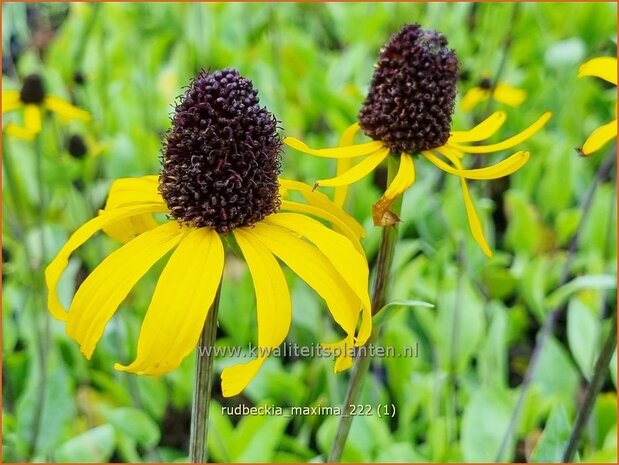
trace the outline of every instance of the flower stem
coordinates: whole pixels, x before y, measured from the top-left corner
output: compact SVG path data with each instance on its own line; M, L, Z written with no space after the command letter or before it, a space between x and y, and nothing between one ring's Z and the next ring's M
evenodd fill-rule
M214 354L212 350L215 344L217 329L217 317L219 305L221 287L220 287L210 308L196 352L196 372L194 386L194 392L191 416L191 426L189 452L189 463L207 463L207 444L209 409L214 374L213 369Z
M595 363L593 376L585 392L584 399L578 411L574 426L564 453L562 461L566 463L572 462L580 441L584 429L592 411L594 404L596 398L601 389L608 372L611 359L616 348L617 340L617 314L615 309L612 318L610 332Z
M327 462L332 463L340 461L354 416L350 414L351 406L357 404L365 376L368 371L371 361L366 349L356 358L347 390L342 410L347 413L340 417L335 437ZM385 304L390 280L390 272L398 236L398 223L391 226L383 227L377 262L372 295L372 314L376 314ZM392 181L396 174L399 166L400 158L391 154L388 158L388 184ZM402 197L401 195L392 204L391 211L399 216L401 211ZM366 343L366 346L373 342L376 336L374 331Z
M50 323L48 315L39 313L39 309L45 309L44 286L44 279L43 270L47 260L45 232L45 221L46 199L43 177L43 146L40 132L35 136L36 180L38 197L37 214L37 225L40 238L40 254L37 266L38 270L34 272L34 278L40 292L38 296L41 300L41 308L35 305L34 322L36 330L37 348L39 352L38 363L40 378L38 383L32 435L27 458L32 458L36 452L43 419L43 415L46 405L47 377L47 360L49 351Z

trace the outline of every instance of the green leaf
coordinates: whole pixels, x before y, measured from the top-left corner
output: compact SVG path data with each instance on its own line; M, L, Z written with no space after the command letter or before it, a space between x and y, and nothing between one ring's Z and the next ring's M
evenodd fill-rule
M462 429L461 444L464 461L471 462L494 462L508 427L512 410L512 405L508 398L497 391L481 388L475 392L465 408L462 420Z
M415 450L411 444L406 442L398 442L381 449L376 458L376 463L421 463L428 462L428 460Z
M373 318L373 324L375 327L379 327L383 325L394 315L405 308L421 307L428 308L434 308L434 304L428 302L417 300L396 300L387 304L378 311Z
M559 288L548 296L545 301L546 308L553 309L563 305L571 295L579 291L587 289L597 289L602 290L615 289L617 284L617 277L613 275L603 274L598 275L586 275L575 278Z
M232 461L237 462L271 462L274 454L290 419L283 416L264 416L250 415L243 418L236 429L233 444L237 445L231 449L233 453Z
M87 463L104 462L108 462L114 452L115 446L115 436L114 429L109 423L90 430L75 437L64 443L55 451L54 456L55 461L61 463L69 463L82 462Z
M563 346L553 337L549 337L544 345L540 357L538 367L533 377L533 381L540 384L543 394L554 396L558 396L567 402L571 402L575 397L578 386L580 381L580 377L569 356Z
M534 463L558 463L562 462L562 456L569 440L570 431L570 427L565 410L561 404L558 404L551 413L546 424L546 426L532 454L530 461Z
M580 299L574 298L569 301L567 315L567 337L570 350L580 369L584 377L589 380L592 373L601 327L599 319L595 317L592 311L582 303Z
M148 448L154 447L160 440L160 432L157 423L144 412L135 408L127 407L122 407L113 410L106 415L108 422L117 429L120 434L124 434L134 439L140 444Z

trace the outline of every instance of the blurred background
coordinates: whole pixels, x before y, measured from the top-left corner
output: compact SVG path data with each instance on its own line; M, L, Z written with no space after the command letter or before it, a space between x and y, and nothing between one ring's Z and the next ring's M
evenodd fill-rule
M474 4L269 3L41 4L5 3L2 9L2 91L20 88L24 76L39 73L48 91L92 113L91 123L69 121L49 113L35 142L3 136L2 461L112 462L186 462L194 364L193 355L177 370L159 379L114 372L113 362L133 360L140 325L161 268L156 267L139 283L111 323L90 362L47 311L42 270L74 230L99 211L112 179L158 173L161 142L176 98L198 70L234 67L254 81L262 101L282 122L283 134L298 136L315 146L333 146L344 129L356 120L381 45L406 22L443 31L462 62L459 98L485 78L522 88L528 97L515 108L490 99L465 113L457 104L452 127L466 130L498 108L509 113L501 138L517 133L547 111L555 113L547 127L523 145L533 154L527 166L506 180L469 183L495 254L487 260L470 236L458 178L448 177L421 160L417 165L417 182L405 195L391 299L418 299L435 305L392 312L383 320L378 344L398 349L418 343L419 357L375 359L364 386L362 404L395 406L395 417L361 416L355 418L342 460L364 462L559 461L616 309L616 146L611 144L587 159L576 153L592 130L615 117L616 88L597 78L576 78L579 65L591 57L616 55L616 5L612 3ZM339 419L334 416L239 416L222 414L221 405L341 406L350 373L334 375L329 358L271 358L242 395L225 400L216 380L208 448L211 461L296 462L325 461ZM256 340L254 291L244 262L228 258L222 292L218 344L245 347ZM578 458L583 461L617 462L616 353L585 428ZM301 345L338 339L337 332L321 300L303 283L289 274L294 305L293 325L287 341ZM352 187L346 207L369 231L364 246L373 265L381 232L371 225L370 208L384 188L386 173L380 171ZM62 300L69 302L77 286L116 244L104 236L93 238L74 255L59 287ZM308 182L335 175L333 163L287 150L283 158L284 176ZM21 121L21 111L3 114L3 124ZM217 359L217 371L236 360ZM509 154L482 159L493 163Z

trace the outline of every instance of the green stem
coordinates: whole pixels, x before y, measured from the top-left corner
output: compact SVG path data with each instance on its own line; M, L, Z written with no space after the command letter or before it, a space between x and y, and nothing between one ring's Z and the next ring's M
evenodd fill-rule
M191 426L189 450L189 463L207 463L207 444L209 409L214 374L213 369L214 354L211 349L215 346L217 327L217 319L220 297L220 287L210 308L198 346L196 356L196 372L194 386L194 392L191 416Z
M595 400L600 391L608 373L609 365L617 344L617 314L615 309L611 322L610 332L595 363L593 376L585 392L584 399L578 411L574 426L564 453L562 461L565 463L572 463L585 427L592 412Z
M367 350L363 350L356 359L348 386L342 410L347 413L340 417L335 437L327 462L332 463L340 461L351 426L354 417L351 413L351 406L358 404L358 400L365 376L368 371L371 361ZM391 226L383 227L381 241L378 254L377 267L374 281L372 299L372 314L376 314L386 303L386 298L390 281L390 272L398 236L398 223ZM392 181L396 174L399 166L400 158L391 154L388 159L388 184ZM392 205L391 211L399 216L401 210L402 196L399 196ZM374 331L366 343L366 347L373 342L376 336Z
M43 412L45 408L45 400L47 377L47 361L50 327L49 317L45 314L41 315L37 311L37 306L35 305L34 321L37 332L37 342L39 354L39 366L40 378L38 386L35 411L35 420L33 426L32 440L29 449L28 458L30 459L35 453L42 422ZM46 246L44 230L45 224L45 197L43 177L43 162L41 134L40 133L35 136L36 179L38 199L37 212L37 226L39 231L40 241L40 258L38 266L41 273L35 273L34 279L41 284L39 288L43 293L44 285L44 279L42 271L46 262ZM45 302L42 292L39 297L41 297L42 301L41 309L45 308Z

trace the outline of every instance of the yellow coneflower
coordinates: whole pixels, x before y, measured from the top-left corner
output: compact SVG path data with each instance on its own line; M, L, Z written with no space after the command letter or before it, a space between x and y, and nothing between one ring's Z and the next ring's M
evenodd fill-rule
M598 57L590 60L580 66L577 77L592 76L598 77L612 84L617 85L617 59L613 57ZM580 151L584 156L588 156L602 148L605 144L617 136L617 117L608 123L601 126L592 132L583 145ZM615 116L618 110L615 104Z
M504 82L497 82L494 86L491 80L487 78L482 78L477 86L468 90L463 97L460 103L460 108L467 112L473 110L478 104L491 98L493 101L513 107L519 107L526 99L527 93L523 90Z
M76 119L88 121L92 118L88 112L72 105L59 97L47 95L43 81L39 74L30 74L24 80L21 90L10 90L2 92L2 114L23 108L23 119L24 125L20 126L12 123L7 124L4 130L9 135L26 140L31 140L41 131L42 123L42 111L49 110L69 119Z
M381 198L373 207L374 224L384 226L393 223L393 215L389 209L394 200L412 185L415 179L413 156L420 155L443 171L460 177L463 195L472 235L488 257L492 254L487 243L467 186L467 179L493 179L513 174L529 160L529 152L519 151L496 165L477 169L464 169L462 162L464 154L487 154L509 149L528 139L542 128L551 117L551 113L546 113L524 131L499 143L486 145L469 145L473 143L486 140L496 133L507 118L504 112L498 111L469 131L451 131L451 118L455 101L458 61L453 50L448 49L445 37L437 32L425 30L416 24L404 26L381 51L367 96L359 115L359 121L347 129L343 142L349 145L325 149L314 149L297 139L286 136L284 143L297 150L320 157L339 159L338 177L316 181L316 186L335 187L336 191L357 181L369 174L391 154L401 157L397 174ZM353 136L360 129L375 141L358 144L352 144ZM356 157L366 157L351 168L350 160Z
M166 138L160 175L117 180L113 183L104 209L75 232L46 269L50 311L55 318L67 322L67 334L79 343L83 354L90 358L109 321L137 281L168 252L173 252L158 281L141 329L135 361L127 365L115 364L116 369L140 374L159 375L175 369L196 345L221 281L224 264L224 246L222 240L236 241L248 265L256 293L259 357L247 363L225 368L222 374L222 388L225 396L232 396L244 389L260 368L269 351L282 343L287 336L291 320L291 297L278 257L324 299L334 319L347 335L343 340L326 348L344 348L335 364L336 372L352 365L349 348L364 344L371 332L371 312L368 291L368 266L359 241L364 229L322 194L299 182L279 180L281 141L277 133L277 120L262 106L251 82L231 68L213 73L203 72L193 80L174 113L171 129ZM68 310L61 305L56 292L58 282L72 252L102 228L109 236L125 244L104 259L79 287ZM157 213L167 213L169 221L160 225L153 216ZM307 203L291 200L292 191L301 195ZM319 220L331 223L331 229Z

